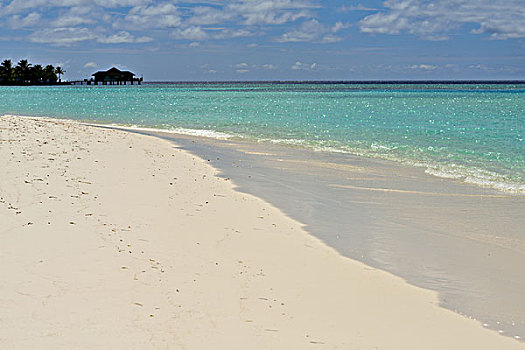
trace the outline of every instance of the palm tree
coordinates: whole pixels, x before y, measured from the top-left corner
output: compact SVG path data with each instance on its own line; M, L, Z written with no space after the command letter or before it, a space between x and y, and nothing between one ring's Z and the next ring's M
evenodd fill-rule
M8 84L12 82L13 78L13 72L12 61L8 59L6 59L1 63L0 68L0 84Z
M16 79L21 80L19 81L23 84L29 81L30 79L30 74L31 64L26 60L20 60L15 68L15 73Z
M30 80L31 84L40 84L43 82L44 74L44 70L42 66L43 65L37 64L31 68L30 73Z
M47 65L44 69L44 73L43 82L45 83L52 84L57 82L57 77L55 67L52 65Z
M55 72L59 77L59 82L61 82L61 75L65 73L67 71L63 70L60 66L58 66L55 68Z

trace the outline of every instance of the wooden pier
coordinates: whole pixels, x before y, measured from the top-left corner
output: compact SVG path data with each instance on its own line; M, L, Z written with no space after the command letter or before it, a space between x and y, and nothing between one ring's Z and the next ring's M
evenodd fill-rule
M142 77L140 78L133 78L133 80L115 81L97 81L92 78L91 79L77 80L73 81L69 81L62 84L79 85L135 85L133 84L141 85L143 79Z
M139 85L143 82L143 77L137 78L134 73L127 71L122 71L116 68L117 67L113 67L106 71L99 71L93 74L92 73L92 78L88 79L74 81L70 81L71 85L134 85L134 83Z

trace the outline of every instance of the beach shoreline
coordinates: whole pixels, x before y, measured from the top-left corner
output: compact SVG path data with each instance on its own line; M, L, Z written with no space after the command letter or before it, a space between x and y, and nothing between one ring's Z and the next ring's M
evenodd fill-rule
M521 290L525 289L525 280L518 266L525 265L525 240L521 232L525 222L521 214L525 209L525 200L523 196L465 183L459 180L435 177L422 169L386 160L346 154L309 150L299 147L253 142L246 140L188 136L154 130L132 130L130 131L170 140L219 169L221 177L232 179L237 190L262 198L304 225L304 229L345 256L399 276L416 286L438 292L440 305L459 314L476 319L489 328L511 337L525 338L525 305L520 300Z
M0 120L0 156L2 160L0 220L6 223L0 233L2 240L2 278L0 306L7 312L1 318L0 345L11 348L160 348L302 348L313 346L328 348L449 348L524 349L525 344L483 328L480 323L439 307L437 294L408 284L402 279L342 256L319 239L307 233L300 222L283 214L276 206L253 195L236 191L230 178L220 177L213 163L159 138L88 126L69 121L3 116Z

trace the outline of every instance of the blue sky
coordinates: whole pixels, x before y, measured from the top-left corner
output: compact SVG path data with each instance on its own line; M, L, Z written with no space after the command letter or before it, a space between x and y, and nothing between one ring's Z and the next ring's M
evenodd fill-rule
M229 1L123 0L0 0L0 58L11 58L14 62L26 57L33 63L61 65L66 71L65 79L85 78L95 71L115 66L132 71L151 81L182 80L356 80L379 79L525 79L525 0L389 0L385 1L319 0L233 0Z

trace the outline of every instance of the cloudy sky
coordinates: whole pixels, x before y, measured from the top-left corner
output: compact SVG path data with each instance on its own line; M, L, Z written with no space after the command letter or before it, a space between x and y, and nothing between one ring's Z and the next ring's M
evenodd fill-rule
M428 79L525 79L525 0L393 0L381 1L325 0L211 0L207 1L147 0L0 0L0 59L11 58L14 62L27 57L32 63L55 64L64 67L68 79L85 78L95 71L116 66L133 71L151 81L183 80L305 80Z

